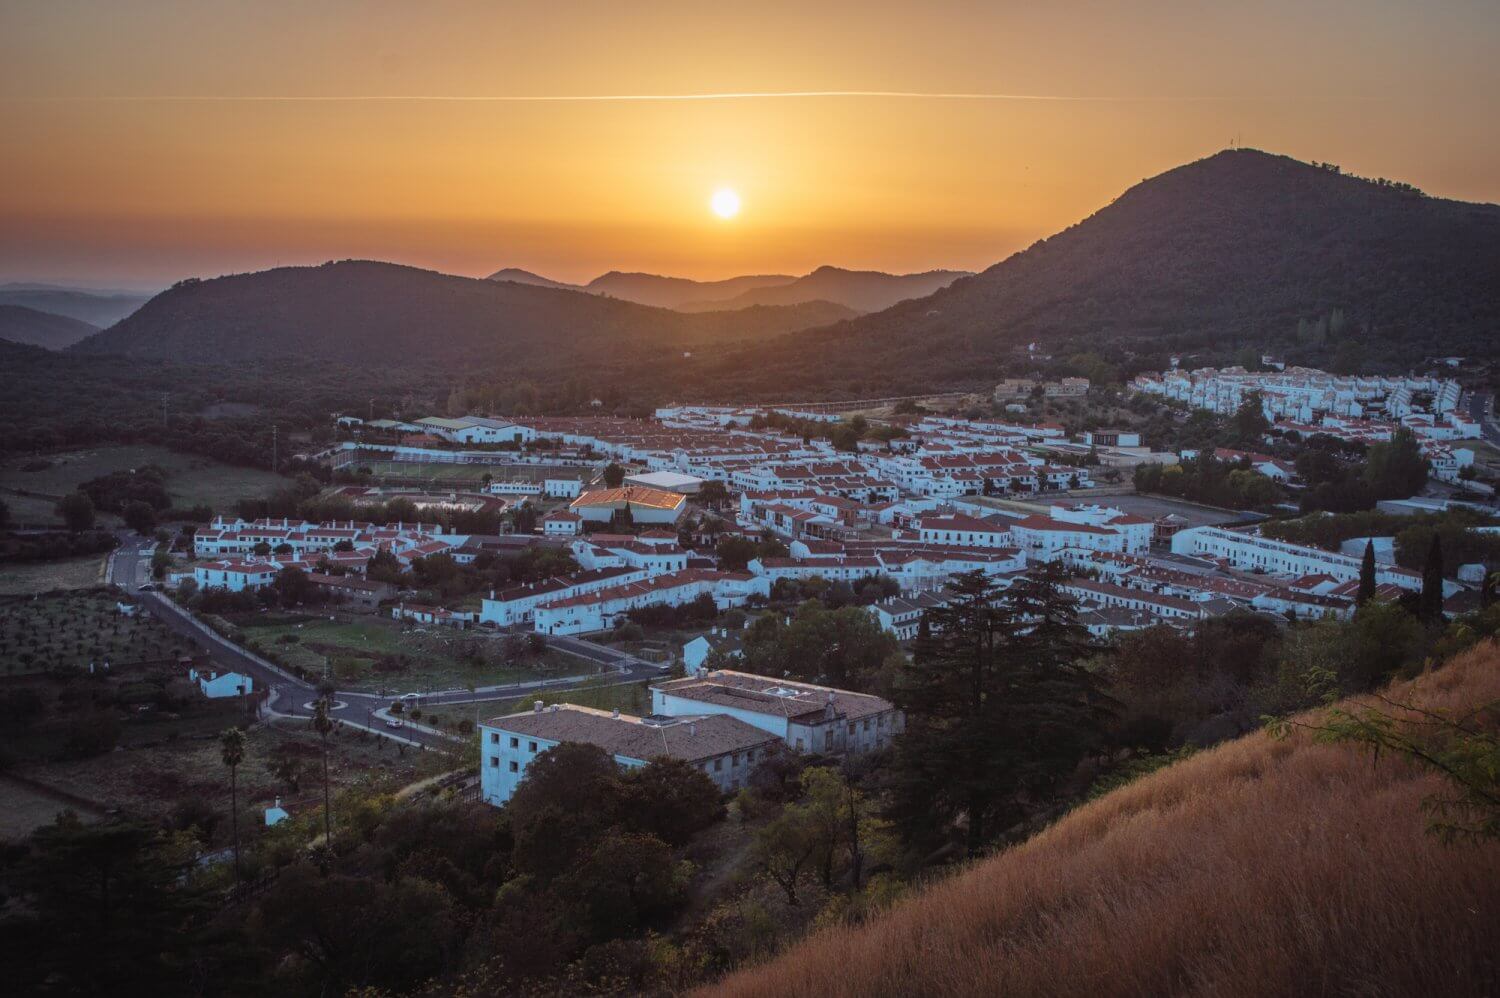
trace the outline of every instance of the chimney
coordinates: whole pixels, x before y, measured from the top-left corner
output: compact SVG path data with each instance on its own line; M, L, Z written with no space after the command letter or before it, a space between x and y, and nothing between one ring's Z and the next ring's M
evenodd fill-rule
M617 718L621 717L621 713L618 707L615 707L612 712L612 717Z
M274 802L274 806L279 809L281 806L281 797L277 796Z
M543 712L544 704L542 700L535 700L534 703L534 713L539 713Z
M696 722L689 722L689 733L691 737L696 735Z

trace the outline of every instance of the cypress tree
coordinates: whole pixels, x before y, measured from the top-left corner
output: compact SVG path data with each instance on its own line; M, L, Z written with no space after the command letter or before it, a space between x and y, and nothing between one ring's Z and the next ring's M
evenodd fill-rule
M1362 606L1372 599L1376 592L1376 577L1375 560L1373 548L1373 540L1368 540L1363 555L1360 572L1356 604Z
M1423 572L1419 606L1420 615L1424 622L1431 623L1439 621L1442 616L1443 592L1443 556L1440 535L1434 532Z

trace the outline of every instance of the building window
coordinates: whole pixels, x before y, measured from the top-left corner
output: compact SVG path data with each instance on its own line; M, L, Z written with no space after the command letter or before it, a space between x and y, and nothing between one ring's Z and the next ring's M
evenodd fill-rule
M528 741L528 751L534 754L537 750L537 743L534 741Z
M518 772L519 767L517 761L509 761L509 771L513 773Z
M490 740L492 744L499 744L499 737L498 733L493 733L493 731L490 735Z
M722 770L723 766L723 757L714 760L714 769L716 772Z
M499 757L493 755L490 759L490 764L492 768L498 768L499 764Z
M509 742L509 746L512 748L519 748L519 737L510 737Z
M855 734L856 728L856 723L852 721L848 723L847 728L848 734L851 735Z

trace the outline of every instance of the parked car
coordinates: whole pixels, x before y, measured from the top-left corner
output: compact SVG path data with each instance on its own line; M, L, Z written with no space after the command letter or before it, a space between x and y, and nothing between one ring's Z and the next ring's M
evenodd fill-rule
M401 718L390 717L385 720L386 727L393 729L398 729L404 727L405 722Z

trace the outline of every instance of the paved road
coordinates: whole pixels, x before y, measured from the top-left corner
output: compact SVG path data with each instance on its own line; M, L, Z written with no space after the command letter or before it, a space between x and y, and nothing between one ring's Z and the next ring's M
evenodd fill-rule
M312 702L318 697L317 685L292 675L207 628L163 593L146 588L154 541L121 531L121 544L110 558L107 580L137 595L143 606L172 631L206 650L217 667L250 675L258 687L272 691L268 707L278 714L307 717L313 714ZM366 729L396 741L433 748L451 748L450 737L415 726L392 730L375 714L400 694L337 691L333 694L334 706L330 713L345 724ZM424 693L420 702L425 706L508 700L543 691L556 692L596 681L598 673L498 686ZM549 636L549 645L599 665L621 683L661 676L659 667L606 646L571 637Z
M1495 419L1495 396L1490 392L1474 392L1466 397L1466 409L1470 416L1479 421L1483 440L1500 447L1500 426Z

